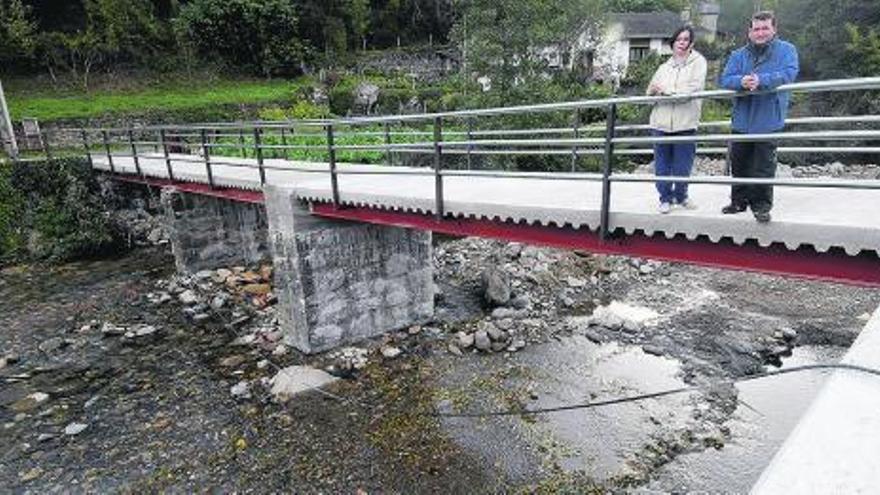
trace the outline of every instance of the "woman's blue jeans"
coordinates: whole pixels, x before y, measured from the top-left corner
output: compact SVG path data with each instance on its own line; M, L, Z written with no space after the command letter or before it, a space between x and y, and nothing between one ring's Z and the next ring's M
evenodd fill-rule
M685 177L690 176L692 169L696 151L696 142L687 143L659 143L654 145L655 165L655 175L660 176L672 176ZM680 204L685 202L688 198L688 182L661 182L657 181L656 187L660 195L660 203ZM691 130L674 133L667 133L657 130L652 130L652 136L682 136L695 135L696 131Z

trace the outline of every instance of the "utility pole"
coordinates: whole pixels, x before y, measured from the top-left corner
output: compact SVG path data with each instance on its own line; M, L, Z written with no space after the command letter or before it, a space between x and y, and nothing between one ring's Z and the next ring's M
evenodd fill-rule
M0 139L7 154L11 158L16 159L18 156L18 149L12 124L2 85L2 81L0 81Z

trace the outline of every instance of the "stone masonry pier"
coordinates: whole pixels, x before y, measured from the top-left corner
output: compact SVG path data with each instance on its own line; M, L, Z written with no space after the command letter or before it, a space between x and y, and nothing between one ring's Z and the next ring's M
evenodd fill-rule
M252 264L268 258L274 262L274 283L285 341L302 352L311 353L323 351L430 320L434 311L433 276L430 232L395 227L322 219L311 215L307 207L298 200L293 189L268 185L264 191L265 205L239 202L187 193L170 188L162 191L162 202L171 235L171 244L178 270L186 273L228 266Z

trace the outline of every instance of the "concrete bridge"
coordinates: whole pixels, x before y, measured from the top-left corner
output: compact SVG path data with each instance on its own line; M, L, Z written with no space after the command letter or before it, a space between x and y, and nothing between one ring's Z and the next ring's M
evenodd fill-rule
M617 126L616 109L619 104L650 104L671 99L737 97L735 91L710 91L684 97L636 97L445 113L295 123L320 139L320 144L289 144L285 140L294 130L294 123L264 123L79 130L93 167L120 179L162 187L178 268L185 272L269 258L275 260L277 289L289 342L303 352L317 352L432 318L431 232L480 236L610 254L619 254L852 283L880 286L880 216L876 215L880 194L879 180L733 179L726 177L691 177L690 195L700 208L657 214L654 181L683 179L618 173L613 167L617 154L645 154L653 142L691 140L700 144L773 139L783 144L782 152L880 152L878 148L852 146L852 141L880 140L880 130L788 131L771 135L700 134L694 137L659 138L618 135L624 131L640 131L644 126ZM573 168L578 156L601 155L604 163L602 173L506 172L443 167L449 156L475 153L498 155L571 155ZM472 130L473 119L531 112L578 112L592 108L606 109L604 137L590 137L591 127ZM721 215L731 183L776 183L774 221L760 225L749 215ZM341 163L335 158L338 152L371 150L395 153L427 154L431 168ZM880 88L880 77L786 85L780 91L809 92ZM327 157L325 162L302 162L264 156L273 150L318 149ZM800 119L792 124L872 123L880 120L875 116ZM344 133L385 137L378 144L336 144ZM390 126L428 121L433 132L391 133ZM467 120L467 131L443 131L442 121ZM845 142L835 147L784 147L804 142ZM280 132L282 144L266 144L268 135ZM223 156L230 148L252 158ZM391 135L405 134L409 141L394 143ZM384 133L357 129L384 125Z

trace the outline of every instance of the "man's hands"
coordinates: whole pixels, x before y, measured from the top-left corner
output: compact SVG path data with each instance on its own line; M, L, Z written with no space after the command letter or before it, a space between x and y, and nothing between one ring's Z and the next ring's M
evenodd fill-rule
M663 87L656 83L652 83L649 87L648 90L648 94L651 95L659 95L663 94Z
M759 77L755 74L744 75L741 81L741 86L745 89L749 91L754 91L758 89L760 82Z

